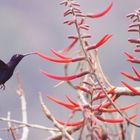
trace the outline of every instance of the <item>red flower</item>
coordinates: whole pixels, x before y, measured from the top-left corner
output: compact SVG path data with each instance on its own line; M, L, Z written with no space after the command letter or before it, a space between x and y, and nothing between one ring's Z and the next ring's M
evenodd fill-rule
M99 119L101 121L111 123L120 123L124 121L126 119L122 118L116 119L108 118L104 118L100 116L96 116L98 120ZM137 114L134 114L128 117L130 121L132 119L133 119L137 117Z
M61 58L56 58L50 57L41 53L37 52L34 53L37 54L39 56L44 59L58 63L67 63L79 61L86 59L84 58L86 57L80 56L76 58L74 58L66 57L60 54L53 50L51 50L53 53L59 57Z
M136 81L140 81L140 78L130 75L125 72L121 72L121 74L128 78L133 80Z
M117 112L118 110L114 108L100 108L99 110L103 112L111 113L112 112ZM135 103L122 107L120 107L119 110L126 110L133 107L134 106L138 104L139 103Z
M69 126L78 126L83 124L84 122L84 120L82 120L74 122L66 122L56 119L56 121L62 125Z
M99 47L105 43L112 35L111 34L107 34L99 40L99 42L94 45L87 48L87 50L95 49Z
M64 52L62 53L67 52L72 49L77 42L78 40L77 36L75 39L74 37L74 41L68 46L59 52Z
M106 9L99 13L95 14L92 14L94 13L83 15L85 14L81 15L83 14L80 15L79 13L79 16L87 17L92 18L98 18L103 16L108 13L111 8L112 8L113 4L113 1Z
M76 79L90 73L89 71L85 71L78 74L71 75L67 76L62 76L54 75L42 70L40 70L44 75L50 78L57 80L67 81Z
M48 96L49 99L67 108L73 110L76 108L77 108L77 104L75 103L76 104L66 103L64 102L50 96Z
M140 96L140 92L133 87L128 84L125 82L121 81L122 85L123 84L130 90L136 94L139 94Z

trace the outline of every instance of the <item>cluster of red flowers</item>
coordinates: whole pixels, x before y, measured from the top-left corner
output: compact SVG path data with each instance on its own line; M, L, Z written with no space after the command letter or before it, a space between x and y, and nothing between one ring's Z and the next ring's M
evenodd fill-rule
M112 7L113 3L111 3L106 9L99 13L95 14L83 14L80 9L80 4L72 0L65 0L59 4L64 5L68 8L64 13L64 17L71 18L63 22L69 26L75 26L77 31L77 35L71 35L67 37L72 41L67 47L60 51L56 51L52 49L50 50L55 57L51 57L46 55L39 52L35 53L42 58L53 62L60 63L65 64L63 65L68 65L72 63L76 63L79 65L77 74L70 74L72 75L67 74L63 76L55 75L43 70L40 71L46 76L53 79L67 82L74 87L78 95L84 96L85 102L81 99L81 103L78 103L71 98L70 96L66 96L68 102L64 102L55 98L48 96L49 99L62 106L75 112L88 112L90 115L86 118L84 115L80 121L70 122L66 122L56 119L56 121L62 125L69 126L78 126L83 125L89 121L91 125L95 125L99 122L117 123L121 123L125 121L125 117L121 116L120 118L112 118L104 117L106 112L110 114L114 112L123 111L131 108L138 103L134 103L123 107L114 108L115 100L119 97L115 92L115 87L109 85L106 81L102 73L98 63L99 63L96 54L98 48L102 46L111 38L112 34L107 34L102 37L98 42L94 44L90 44L88 40L93 36L85 33L91 28L85 23L87 18L95 19L101 17L105 15L109 12ZM132 80L139 81L140 79L140 74L134 67L132 68L136 75L136 77L130 75L124 72L121 73ZM71 57L65 54L70 53L72 49L77 47L78 52L76 57ZM139 63L140 61L135 58L131 55L127 53L124 53L128 56L128 61ZM122 81L125 86L136 94L140 94L136 89L126 83ZM81 82L76 85L72 85L72 80L78 79L81 78ZM138 115L134 114L130 116L127 118L130 120L136 117ZM131 39L130 42L134 43ZM108 85L108 87L105 86ZM79 46L80 43L80 48Z
M140 9L137 10L133 13L128 14L127 17L131 19L133 23L130 26L129 24L128 31L128 32L132 32L140 34ZM132 69L136 76L133 76L125 72L121 72L121 74L130 79L134 81L140 81L140 74L133 65L132 68ZM140 39L136 38L138 39L133 38L130 38L127 40L131 43L136 45L136 49L134 49L134 52L140 52L140 48L139 50L140 44ZM137 58L130 54L126 52L125 53L126 57L127 55L127 60L132 63L136 64L140 64L140 59ZM122 81L122 82L125 86L136 94L140 95L140 92L138 91L132 86Z

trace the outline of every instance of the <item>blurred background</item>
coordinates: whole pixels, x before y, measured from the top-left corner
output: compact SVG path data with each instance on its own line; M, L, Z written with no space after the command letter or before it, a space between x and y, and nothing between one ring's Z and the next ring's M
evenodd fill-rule
M55 0L18 0L1 0L0 3L0 57L3 61L8 62L12 55L18 53L22 54L34 51L38 51L50 55L50 48L57 50L62 49L70 43L66 36L75 33L74 28L63 25L64 17L63 18L64 6L59 6L59 1ZM54 89L54 87L58 82L47 78L39 72L39 68L55 74L63 74L63 64L58 65L54 63L48 62L36 56L29 56L24 58L17 67L13 76L6 84L6 90L0 90L0 117L7 117L7 112L11 111L11 119L21 120L21 110L19 97L17 96L16 91L17 87L16 72L19 72L25 92L27 102L28 122L48 126L52 126L41 110L38 96L40 91L42 94L46 105L57 118L62 119L67 118L67 111L61 107L58 110L58 106L47 99L47 95L51 95L51 96L64 99L66 94L74 97L73 90L68 85L64 84ZM113 36L100 50L100 57L102 66L105 73L112 84L116 86L121 86L120 80L123 80L132 84L136 84L123 77L120 73L122 71L126 71L131 73L131 69L130 65L123 54L125 51L132 52L134 47L127 40L127 38L132 36L132 33L128 33L127 30L130 20L126 18L127 14L132 12L140 7L140 0L130 0L124 1L120 0L114 1L114 5L110 12L105 16L96 20L88 20L88 22L91 27L90 33L92 34L92 38L91 42L94 43L107 33L113 34ZM109 5L110 1L102 0L79 0L82 11L88 13L99 12L106 8ZM47 132L30 128L29 140L40 140L49 137ZM0 138L4 140L8 140L12 139L10 134L6 131L0 131ZM139 101L140 97L123 100L122 104L128 104L127 102ZM3 122L0 122L0 129L7 127L7 123ZM137 134L137 140L140 135Z

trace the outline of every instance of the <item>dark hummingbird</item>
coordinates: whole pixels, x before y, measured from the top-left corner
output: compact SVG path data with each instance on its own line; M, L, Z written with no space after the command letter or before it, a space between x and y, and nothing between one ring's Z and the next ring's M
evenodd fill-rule
M33 54L35 53L29 53L27 54L22 54L24 55L20 54L17 54L13 55L8 63L6 63L1 60L0 61L0 88L4 90L5 88L5 82L10 79L13 74L14 71L19 62L26 56Z

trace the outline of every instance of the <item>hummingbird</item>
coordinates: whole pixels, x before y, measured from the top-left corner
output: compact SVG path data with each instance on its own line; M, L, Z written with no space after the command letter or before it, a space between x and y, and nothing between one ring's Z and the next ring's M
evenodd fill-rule
M0 89L6 90L5 89L5 82L9 80L11 78L16 67L22 59L26 56L31 55L36 53L29 53L27 54L17 54L13 55L8 63L2 62L4 61L0 60Z

